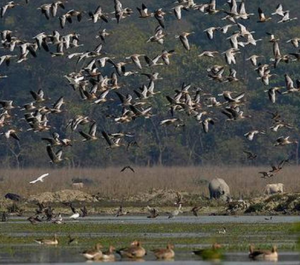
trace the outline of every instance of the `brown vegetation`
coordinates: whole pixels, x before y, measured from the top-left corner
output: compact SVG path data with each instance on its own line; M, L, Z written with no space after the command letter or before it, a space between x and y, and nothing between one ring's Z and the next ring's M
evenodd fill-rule
M299 171L299 167L293 166L288 166L279 173L273 177L268 179L261 179L258 172L267 169L262 167L223 167L139 167L135 168L135 173L130 171L120 172L120 168L92 169L44 169L0 170L1 183L0 188L1 198L8 192L16 193L26 198L43 192L53 192L68 189L77 189L72 186L72 179L86 179L91 181L83 186L82 191L91 194L97 194L101 197L120 199L136 195L140 192L150 192L154 189L169 189L177 191L195 193L201 195L208 196L207 182L215 177L223 178L229 185L233 196L237 198L242 194L246 198L263 195L265 185L269 183L284 183L285 192L300 192ZM28 182L46 172L50 172L49 176L45 178L43 183L30 184Z

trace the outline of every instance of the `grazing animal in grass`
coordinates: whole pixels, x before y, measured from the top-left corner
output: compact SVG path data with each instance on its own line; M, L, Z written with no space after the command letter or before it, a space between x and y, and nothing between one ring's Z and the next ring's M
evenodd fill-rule
M220 199L226 201L229 199L230 199L230 189L228 185L223 179L219 178L214 178L216 179L211 180L208 187L209 188L210 198L211 199Z
M268 196L269 195L277 193L283 193L283 189L284 185L283 183L276 183L274 184L267 184L265 188L265 192Z

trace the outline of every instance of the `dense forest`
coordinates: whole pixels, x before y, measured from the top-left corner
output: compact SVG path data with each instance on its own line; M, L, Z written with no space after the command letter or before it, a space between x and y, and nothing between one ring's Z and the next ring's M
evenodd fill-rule
M236 19L236 23L223 19L231 9L227 1L216 0L218 12L210 12L209 7L201 11L201 5L207 1L195 0L197 6L189 7L187 3L183 3L182 18L178 19L174 14L175 1L145 0L141 1L121 0L122 8L129 7L132 11L118 22L115 17L114 1L70 0L59 6L55 17L50 14L49 19L41 11L42 5L51 1L17 0L15 8L8 8L0 21L2 41L0 56L13 55L8 66L3 60L0 69L0 100L12 100L15 108L9 111L10 117L1 129L0 163L2 167L49 167L49 159L46 148L47 143L44 139L55 133L72 141L72 147L52 147L55 152L62 148L64 157L69 158L55 167L101 167L130 164L144 166L162 165L171 166L239 164L254 165L276 163L288 157L291 163L298 163L298 143L275 147L276 139L289 136L294 141L299 140L300 108L300 92L287 93L285 74L291 77L296 88L296 80L300 78L300 60L294 55L300 50L287 41L300 36L300 18L282 23L280 15L273 15L278 4L271 0L259 1L245 1L246 11L253 14L247 19ZM35 101L29 91L37 92L40 88L44 91L46 100L42 104L50 108L62 96L64 100L60 113L47 114L49 130L41 131L32 130L24 118L23 104ZM123 95L130 94L136 102L139 90L150 83L146 74L159 73L159 78L153 81L155 85L154 94L141 101L144 105L135 107L141 110L151 107L151 115L137 117L126 123L116 122L124 110L117 92ZM87 98L88 91L103 77L111 78L112 73L117 71L113 63L107 62L103 68L97 62L96 76L91 75L89 67L92 60L98 60L108 56L112 62L126 62L125 70L118 74L118 88L109 90L104 103L97 104ZM232 47L228 38L242 29L237 23L246 27L257 41L253 44L241 44L236 55L236 64L226 62L223 52ZM243 104L239 106L248 118L229 121L224 111L229 105L222 95L223 91L231 91L234 96L245 93ZM189 95L193 98L199 95L199 109L191 111L186 109L181 102L172 112L168 98L172 98L190 83ZM149 12L155 12L161 8L165 13L163 27L159 29L164 33L163 44L150 40L160 23L156 16L141 19L137 7L142 8L142 4L148 7ZM87 116L97 124L96 141L85 141L79 131L88 133L92 121L74 130L67 124L78 115ZM50 51L37 47L36 57L29 52L25 61L20 58L20 46L26 42L38 42L34 37L43 32L48 36L43 39ZM254 54L262 56L257 59L261 65L268 64L271 73L269 86L263 83L253 65L247 58ZM62 36L71 35L75 43L62 52L57 50L57 45L50 40L54 30ZM125 136L120 140L124 146L110 149L101 131L111 134L123 132ZM163 50L170 51L170 65L164 64L160 57L159 65L147 66L144 55L152 59L161 54ZM70 73L82 73L87 83L87 88L71 87ZM297 16L300 10L299 1L287 0L283 4L284 10L290 10L290 18ZM267 33L274 34L283 59L274 68L274 44ZM60 24L61 17L71 10L81 11L79 20L73 15L71 24L67 19L63 29ZM270 129L274 124L272 117L277 111L287 125L275 131ZM215 65L224 66L223 80L211 77L209 70ZM276 94L276 103L271 102L266 91L273 87L282 87L281 94ZM231 24L226 34L220 29L215 30L213 40L209 38L205 30L211 27L222 27ZM190 48L185 48L177 36L184 32L193 33L188 36ZM142 69L138 68L128 57L134 54L142 54L140 58ZM100 4L104 17L95 22L92 15ZM272 20L259 24L258 7ZM16 129L19 140L8 138L4 134L10 129ZM102 51L90 57L81 55L93 51L101 43ZM260 131L251 141L244 135L251 130ZM206 50L220 52L212 57L198 55ZM161 125L162 120L176 118L176 122L169 125ZM4 30L10 30L13 37L8 40L3 37ZM237 71L236 80L230 80L230 68ZM249 159L244 151L249 151L257 155L257 159ZM216 98L220 106L210 106L212 96ZM109 35L103 40L99 36L104 28ZM208 133L203 130L206 117L209 127ZM247 37L240 36L238 41L246 43ZM15 49L11 49L11 43L17 39ZM199 119L199 113L206 111L203 117ZM97 97L103 92L98 90Z

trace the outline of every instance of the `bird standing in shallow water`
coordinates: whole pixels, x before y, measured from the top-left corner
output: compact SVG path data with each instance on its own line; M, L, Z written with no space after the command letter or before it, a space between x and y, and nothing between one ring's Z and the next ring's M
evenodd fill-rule
M254 246L252 245L250 245L249 250L249 258L255 260L275 261L277 261L278 260L278 256L277 247L275 246L272 247L271 251L268 250L254 249Z

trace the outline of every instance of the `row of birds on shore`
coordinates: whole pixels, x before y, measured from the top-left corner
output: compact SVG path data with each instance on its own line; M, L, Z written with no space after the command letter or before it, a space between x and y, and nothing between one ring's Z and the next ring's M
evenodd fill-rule
M76 59L76 66L82 65L79 70L64 75L68 83L83 102L89 102L92 108L102 108L105 114L105 119L118 126L134 123L138 119L150 119L154 116L152 103L163 91L156 91L156 86L163 77L157 69L162 66L167 67L171 64L171 57L176 55L175 49L164 49L154 57L140 53L133 54L121 59L110 55L103 51L107 45L107 39L113 33L103 29L95 35L102 42L90 51L69 53L69 49L77 49L81 47L80 34L74 32L69 34L62 35L55 29L52 34L42 32L33 37L34 42L28 42L15 36L16 32L5 30L1 31L2 44L5 49L12 53L16 47L20 47L20 54L17 63L31 63L28 56L37 57L41 51L50 52L53 57L67 56L70 61ZM214 39L214 35L219 31L225 35L236 29L228 38L231 48L223 52L226 65L213 65L207 69L207 76L212 82L223 83L234 83L239 81L237 71L230 66L237 64L237 55L248 46L256 46L261 39L255 39L254 33L240 21L250 20L254 13L247 13L244 0L239 4L234 0L228 0L229 10L217 9L217 0L212 0L204 4L197 4L193 0L179 1L170 10L165 12L160 8L151 13L145 4L137 8L140 19L155 19L158 24L152 36L145 43L164 45L168 27L165 18L170 12L174 12L177 21L188 17L182 16L182 10L195 11L211 15L225 14L223 21L232 23L221 27L211 27L203 30L210 41ZM185 120L190 116L194 117L196 123L202 126L204 133L209 133L212 127L225 121L232 124L246 119L253 120L252 115L244 112L243 108L250 102L246 100L246 92L239 93L231 90L222 91L218 96L223 97L224 101L219 101L213 93L188 83L183 83L181 89L176 89L173 95L166 95L171 117L159 121L159 127L172 126L180 128L185 126ZM41 133L52 132L51 136L40 138L47 143L46 151L52 163L57 164L70 159L63 156L63 147L71 147L77 140L61 137L55 126L49 124L55 116L68 112L67 103L62 95L53 104L44 105L52 99L45 96L43 89L29 91L34 100L17 108L12 100L0 100L3 111L0 115L0 125L3 129L2 134L8 139L13 138L19 141L23 139L17 134L30 132ZM127 149L138 146L135 133L122 131L109 133L102 128L100 137L97 131L98 123L92 117L84 115L76 115L64 126L78 132L83 142L91 142L103 137L109 149L127 146ZM60 18L61 29L65 27L67 21L70 25L75 17L80 23L85 13L94 24L100 22L104 24L111 23L108 13L103 11L110 7L99 6L95 11L89 12L71 9L65 13L64 9L70 4L65 1L57 1L42 5L38 8L49 21L63 11ZM299 60L300 55L294 52L282 55L280 48L280 40L271 32L269 42L273 49L273 57L268 65L258 62L262 55L255 54L248 58L258 75L257 79L262 81L265 86L270 86L270 78L277 75L270 72L284 63ZM276 86L265 90L272 104L276 104L278 95L295 95L300 91L300 81L296 81L295 87L292 75L286 73L284 77L286 90L281 92L282 87ZM141 85L139 89L133 90L135 97L130 93L126 94L120 90L126 86L118 80L141 75L147 79L147 83ZM124 7L119 0L114 0L114 19L119 23L124 23L135 12L130 8ZM272 124L269 128L270 133L277 133L283 129L296 130L295 126L283 119L278 112L272 115ZM289 23L296 19L289 16L290 12L280 3L271 15L279 18L278 23ZM13 13L12 8L29 8L33 3L28 0L26 4L11 1L1 8L1 18ZM280 134L273 142L274 147L298 144L298 140ZM179 39L187 53L193 48L188 38L194 32L183 32L175 36ZM265 129L253 128L249 131L245 131L243 136L250 141L254 141L257 136L268 134ZM11 67L11 61L18 55L8 54L0 57L0 65L4 63ZM199 60L206 57L213 59L220 51L203 51L199 56ZM259 23L267 23L272 20L258 7ZM119 103L120 115L111 112L111 104ZM298 49L299 39L296 37L286 41ZM110 76L102 74L112 67L113 71ZM26 113L20 119L17 109ZM24 129L23 121L29 128ZM56 51L52 51L52 46L56 46ZM152 72L142 71L146 68ZM293 61L290 56L296 57ZM230 73L225 74L228 68ZM224 118L219 117L220 112ZM15 124L19 124L17 129Z
M147 218L153 219L159 216L165 216L169 219L173 218L181 214L191 214L197 217L200 210L203 209L203 206L198 205L190 207L187 211L183 211L182 206L186 203L183 198L182 194L176 191L176 195L174 199L174 205L173 203L174 210L167 212L161 213L156 207L152 207L148 205L142 209L142 211L147 210L148 212ZM66 223L61 213L55 213L55 209L48 205L48 206L43 203L38 202L36 205L39 207L35 210L35 214L26 219L32 224L36 224L40 223L45 222L56 224L64 224ZM89 215L89 212L86 205L81 206L78 211L73 203L67 202L62 204L71 209L72 213L67 219L68 221L73 220L77 220L85 217ZM23 214L23 210L18 207L16 203L20 201L21 197L16 194L9 193L4 197L14 201L13 205L8 208L8 212L12 213L16 213L20 216L24 215ZM240 209L244 210L247 205L247 203L241 198L236 201L230 200L228 206L227 213L234 214L236 210ZM130 215L130 212L124 209L123 205L120 205L113 216L118 217ZM2 212L2 220L3 222L7 221L9 216L7 212ZM226 234L226 227L218 231L219 234ZM214 216L214 213L209 214Z
M63 218L61 213L55 214L54 209L50 206L46 206L41 203L37 203L38 207L33 215L26 219L32 224L36 224L44 222L50 222L54 224L64 224L65 222ZM77 220L84 217L88 216L88 210L86 206L83 206L79 211L74 207L72 203L64 203L64 205L70 207L73 213L67 218L70 220ZM181 213L183 213L182 208L181 202L174 210L170 212L164 213L168 219L173 218L177 216ZM152 219L156 218L160 215L158 210L153 207L147 206L146 208L149 213L146 218L152 218ZM114 215L116 217L125 216L130 214L130 212L125 210L121 204ZM194 216L198 216L198 211L202 208L198 206L194 206L190 211ZM5 212L1 215L6 217L1 219L7 221L9 215Z

